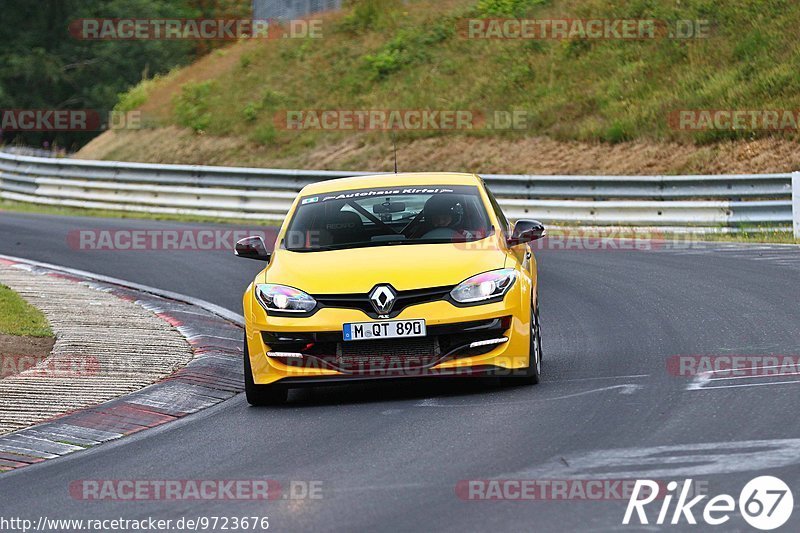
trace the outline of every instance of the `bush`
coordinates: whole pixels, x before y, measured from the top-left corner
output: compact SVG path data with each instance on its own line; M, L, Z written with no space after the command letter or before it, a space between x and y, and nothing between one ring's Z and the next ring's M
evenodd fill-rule
M627 130L626 126L618 121L614 121L611 125L605 132L602 139L611 143L619 143L631 140L632 136Z
M126 113L135 110L144 104L155 86L161 77L157 76L151 79L144 79L139 83L135 85L125 92L118 95L118 102L114 107L114 111L122 113Z
M363 0L365 1L356 2L353 11L345 17L342 23L341 28L346 31L359 32L372 29L379 18L381 13L380 0Z
M453 26L445 21L437 24L430 28L407 28L399 30L396 35L378 52L364 56L364 60L372 74L372 79L383 79L392 73L399 70L405 66L418 62L424 62L430 59L430 49L435 45L447 39L454 34Z
M366 55L364 59L372 73L372 79L383 79L393 72L401 69L406 62L400 49L390 48L381 51L373 55Z
M208 100L211 95L214 88L214 81L208 81L196 83L188 83L183 86L179 95L174 98L174 110L177 121L180 125L190 128L199 133L205 131L209 126L211 122L211 114L209 110L209 104Z
M275 126L271 123L267 123L257 127L253 132L250 139L259 144L264 145L272 144L275 140L277 133Z
M402 5L398 0L352 0L346 3L345 7L352 7L352 11L342 20L337 29L344 32L355 33L362 33L368 31L379 29L389 13L394 9Z
M255 121L258 116L259 109L257 105L251 102L246 105L242 111L243 116L246 121L251 122Z
M286 96L282 93L277 92L267 87L264 91L261 97L261 106L273 109L280 105L285 105L287 101Z

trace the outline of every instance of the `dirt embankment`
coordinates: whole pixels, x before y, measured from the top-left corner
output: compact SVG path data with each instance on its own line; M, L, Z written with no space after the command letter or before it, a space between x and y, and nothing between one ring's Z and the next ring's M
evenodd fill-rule
M466 171L483 173L620 175L631 174L699 174L787 172L800 169L800 144L789 140L774 138L729 142L703 146L663 142L639 141L615 144L563 142L541 137L513 139L454 136L401 141L398 146L398 158L401 171ZM94 139L76 155L80 158L165 163L366 171L387 171L392 169L392 152L390 139L373 136L358 135L321 142L304 153L287 153L279 146L265 147L234 137L215 137L173 127L131 131L109 131Z

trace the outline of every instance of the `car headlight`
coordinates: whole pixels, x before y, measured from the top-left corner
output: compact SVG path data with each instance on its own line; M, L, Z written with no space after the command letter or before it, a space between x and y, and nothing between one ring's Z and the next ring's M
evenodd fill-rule
M303 313L310 312L316 307L317 303L315 299L304 292L294 288L286 286L274 284L256 284L255 295L259 302L265 310L270 311L293 313Z
M517 277L517 272L513 269L500 269L476 275L462 282L449 293L453 300L459 303L476 303L485 300L495 299L504 296L514 283Z

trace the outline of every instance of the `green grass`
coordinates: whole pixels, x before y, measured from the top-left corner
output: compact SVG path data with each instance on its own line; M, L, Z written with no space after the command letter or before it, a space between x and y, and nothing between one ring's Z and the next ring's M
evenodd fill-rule
M25 301L14 292L0 283L0 333L8 335L42 337L52 337L52 332L47 321L42 313Z
M785 134L756 131L679 132L669 128L668 113L683 109L800 109L800 47L796 46L796 29L800 20L800 3L789 0L681 0L569 0L454 0L442 3L431 0L357 0L352 9L325 21L322 38L288 39L234 45L245 47L237 65L183 85L169 99L173 109L159 123L186 126L201 134L238 136L287 151L308 150L320 141L341 138L353 132L286 131L273 126L275 113L289 109L468 109L491 113L495 110L525 110L530 117L525 131L478 131L469 134L513 137L534 134L564 140L618 142L639 139L702 143ZM462 38L457 29L462 18L489 16L523 16L534 18L700 20L710 21L710 37L697 39L601 40L478 40ZM147 90L136 89L124 100L139 102L158 91L159 81L148 81ZM401 133L401 137L413 138L442 134L437 132Z
M272 226L279 225L278 221L212 217L195 215L173 214L155 214L140 212L131 212L115 210L89 209L69 207L51 206L3 200L0 199L0 212L5 211L51 215L70 216L85 216L101 218L130 219L153 220L166 221L229 224L236 224L252 226Z
M779 232L762 229L753 231L740 233L736 234L713 234L705 235L699 240L751 243L767 243L790 244L800 244L800 239L794 238L792 232Z

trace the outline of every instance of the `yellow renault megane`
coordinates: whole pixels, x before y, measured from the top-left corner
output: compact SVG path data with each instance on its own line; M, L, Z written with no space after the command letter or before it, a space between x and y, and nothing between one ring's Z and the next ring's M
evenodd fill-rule
M539 381L542 357L539 313L537 267L529 243L546 235L544 226L535 220L518 220L512 227L481 178L471 174L439 173L411 173L348 178L321 182L305 187L293 203L270 253L260 236L244 239L236 244L236 256L269 262L245 292L243 301L246 330L244 349L245 386L248 403L260 405L285 401L289 388L343 382L418 377L501 376L512 382L534 384Z

